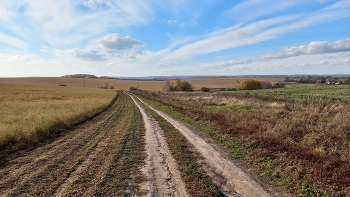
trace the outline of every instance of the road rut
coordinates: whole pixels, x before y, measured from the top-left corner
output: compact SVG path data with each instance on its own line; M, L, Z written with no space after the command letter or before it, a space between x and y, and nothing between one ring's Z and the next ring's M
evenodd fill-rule
M146 132L145 136L146 138L146 148L148 155L145 166L144 166L143 170L146 174L148 181L144 184L143 188L149 190L149 196L175 196L184 197L188 196L185 189L185 183L183 182L175 160L171 155L166 141L163 135L163 132L156 121L151 117L135 99L132 95L130 95L133 100L140 110L142 115L145 126Z
M173 125L182 135L186 137L189 142L192 143L197 150L205 159L205 161L209 167L208 174L212 176L218 176L212 178L215 179L220 178L221 186L222 191L228 196L242 196L246 197L257 196L265 197L272 196L284 196L284 194L277 192L271 190L266 188L257 182L254 177L251 176L238 167L231 161L227 159L212 145L206 142L202 137L198 135L194 132L188 127L184 124L169 115L140 100L144 104L156 112L165 119Z

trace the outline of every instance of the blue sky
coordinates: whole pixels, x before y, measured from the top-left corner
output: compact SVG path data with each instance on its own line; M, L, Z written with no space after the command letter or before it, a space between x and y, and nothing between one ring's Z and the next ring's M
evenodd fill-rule
M93 74L100 76L127 76L131 77L146 76L196 75L227 75L318 74L350 74L350 0L234 0L92 0L0 0L0 77L55 76L80 73Z

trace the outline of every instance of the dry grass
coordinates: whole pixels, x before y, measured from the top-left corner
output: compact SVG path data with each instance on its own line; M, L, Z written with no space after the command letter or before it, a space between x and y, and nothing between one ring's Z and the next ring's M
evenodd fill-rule
M60 128L68 128L93 116L110 104L117 92L111 90L103 90L99 89L50 86L29 85L17 84L0 84L1 93L0 98L0 148L20 141L24 141L49 134L50 132Z
M297 195L306 196L345 196L350 193L350 126L349 122L350 116L350 107L344 100L338 100L334 103L330 100L298 99L298 100L286 98L281 101L274 97L262 96L251 94L245 97L234 94L222 95L207 93L169 93L143 92L142 95L151 99L156 100L198 120L205 120L211 125L215 125L220 131L220 135L229 136L244 141L247 147L254 147L255 151L242 155L259 168L264 175L279 182ZM348 93L349 87L343 89L344 95ZM305 93L305 91L296 90L295 93L300 92Z
M129 80L107 79L95 79L89 78L85 79L79 78L71 78L53 77L47 78L0 78L0 83L13 84L23 84L40 85L57 86L62 83L69 87L80 87L95 88L104 86L107 84L114 87L115 90L129 90L129 87L133 86L141 89L148 90L154 90L161 91L165 81L143 81Z

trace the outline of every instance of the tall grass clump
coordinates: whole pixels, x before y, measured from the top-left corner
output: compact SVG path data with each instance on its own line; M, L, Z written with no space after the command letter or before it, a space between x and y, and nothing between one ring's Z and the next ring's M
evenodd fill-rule
M111 90L106 90L85 88L60 87L32 85L8 84L0 84L1 93L0 98L0 150L10 144L14 144L19 142L34 141L51 134L53 132L63 128L70 128L80 122L84 121L100 112L108 106L116 96L116 92Z

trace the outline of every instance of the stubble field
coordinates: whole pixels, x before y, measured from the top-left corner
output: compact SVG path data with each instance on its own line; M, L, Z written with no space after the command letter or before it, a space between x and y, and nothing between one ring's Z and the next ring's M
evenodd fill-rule
M10 84L4 84L0 83L0 88L1 92L0 97L0 149L10 144L14 144L18 142L25 142L29 140L37 140L48 135L58 129L69 128L94 116L108 106L116 96L116 91L111 90L107 90L87 88L50 86L44 85Z

